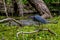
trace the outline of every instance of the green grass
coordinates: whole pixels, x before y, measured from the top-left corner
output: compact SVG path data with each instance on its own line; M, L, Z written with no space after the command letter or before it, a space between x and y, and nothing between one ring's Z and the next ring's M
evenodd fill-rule
M56 17L53 19L50 20L56 20L57 18L58 23L56 24L50 23L52 24L45 24L41 25L38 27L33 25L29 26L22 27L16 26L8 26L4 24L0 24L0 40L2 40L4 38L6 40L17 40L16 34L18 33L16 32L22 32L20 31L27 32L31 32L42 27L44 28L48 28L56 33L58 36L56 36L52 34L47 31L42 31L38 33L29 34L25 34L24 36L24 40L60 40L60 35L59 37L60 33L60 19L58 20L59 17ZM23 40L23 38L22 34L19 34L19 35L18 39L21 40Z

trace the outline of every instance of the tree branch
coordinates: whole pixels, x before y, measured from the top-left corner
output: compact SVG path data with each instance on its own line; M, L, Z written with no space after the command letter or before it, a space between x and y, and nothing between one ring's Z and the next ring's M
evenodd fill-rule
M0 20L0 24L1 23L12 21L17 22L15 23L19 24L19 26L22 26L22 24L18 21L12 18L5 18L7 19Z
M49 29L43 28L45 29L34 30L36 31L30 32L18 32L17 34L17 38L19 34L29 34L36 33L42 31L47 31L51 33L52 34L56 35L56 36L58 35Z

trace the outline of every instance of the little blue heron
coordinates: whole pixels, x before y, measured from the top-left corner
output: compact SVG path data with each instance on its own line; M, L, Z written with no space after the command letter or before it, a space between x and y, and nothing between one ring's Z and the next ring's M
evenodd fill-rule
M31 18L35 21L45 24L50 23L57 23L57 21L49 21L45 19L41 16L39 15L34 15L36 16L31 16Z

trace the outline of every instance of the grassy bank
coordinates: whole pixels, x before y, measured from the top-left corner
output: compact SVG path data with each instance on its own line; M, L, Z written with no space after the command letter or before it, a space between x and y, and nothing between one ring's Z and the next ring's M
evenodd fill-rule
M56 24L50 23L52 24L44 24L39 26L40 29L41 27L48 28L56 33L58 36L56 36L52 34L47 31L42 31L38 33L29 34L25 34L24 36L24 40L60 40L60 35L59 37L60 33L60 19L58 20L59 17L55 17L55 18L51 20L53 20L57 19L58 23ZM16 33L19 32L23 31L24 32L31 32L37 29L39 28L37 26L30 25L32 26L27 26L20 28L22 27L14 26L7 26L4 24L0 24L0 40L4 39L7 40L17 40ZM23 38L22 34L19 34L19 38L18 36L19 40L23 40Z

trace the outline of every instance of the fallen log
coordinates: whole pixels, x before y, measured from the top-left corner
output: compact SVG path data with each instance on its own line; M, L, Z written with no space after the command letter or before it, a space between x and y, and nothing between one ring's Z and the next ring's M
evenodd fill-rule
M32 20L18 20L11 18L5 18L7 19L0 20L0 23L5 23L5 25L9 25L8 22L10 21L12 26L26 26L33 25L38 26L39 24L39 23Z
M52 17L52 16L48 8L44 2L43 0L28 0L28 1L39 13L43 15L44 14L48 14L51 19ZM46 18L47 18L47 17L46 16Z

